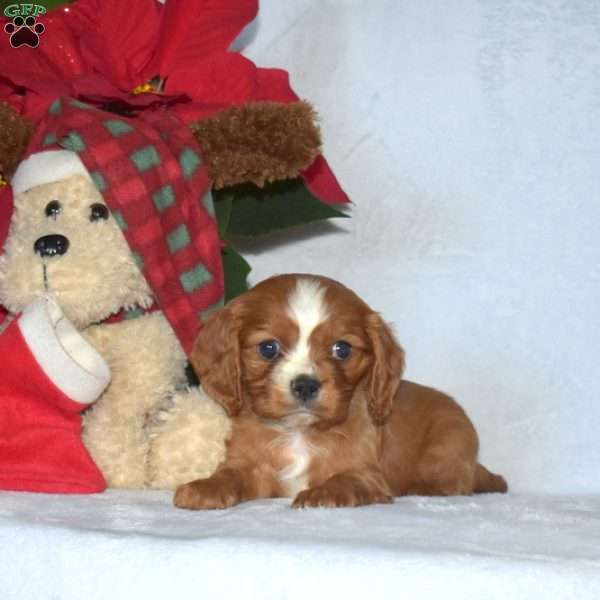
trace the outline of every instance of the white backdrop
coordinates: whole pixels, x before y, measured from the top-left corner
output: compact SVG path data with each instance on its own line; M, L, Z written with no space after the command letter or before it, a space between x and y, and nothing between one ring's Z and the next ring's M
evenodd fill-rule
M275 237L267 244L243 246L254 269L252 281L283 271L317 272L338 278L358 292L394 324L408 356L407 377L447 390L465 406L480 432L483 462L506 475L513 490L564 493L600 492L599 308L600 280L600 4L597 0L309 0L262 0L259 20L244 33L245 53L259 65L286 67L298 94L312 101L322 117L326 155L354 203L351 220L292 236Z

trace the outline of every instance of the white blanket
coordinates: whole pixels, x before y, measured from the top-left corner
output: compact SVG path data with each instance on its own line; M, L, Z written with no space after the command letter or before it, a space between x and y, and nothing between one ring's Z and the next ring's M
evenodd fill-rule
M3 600L22 599L100 600L177 598L312 599L416 598L530 600L534 598L596 600L600 597L600 498L484 495L470 498L399 498L395 504L349 509L290 509L287 499L250 502L224 511L187 512L172 507L169 493L111 491L92 497L66 497L11 493L0 494L0 596Z

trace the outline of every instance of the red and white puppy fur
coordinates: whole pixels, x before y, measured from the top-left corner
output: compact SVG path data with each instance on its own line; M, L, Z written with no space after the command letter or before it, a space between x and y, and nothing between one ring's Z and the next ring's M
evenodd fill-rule
M232 432L224 462L210 478L184 484L177 489L173 503L182 509L222 509L250 499L293 496L293 507L340 507L392 502L394 495L466 495L476 492L505 492L508 486L502 477L491 473L477 462L478 440L476 431L460 405L442 392L403 380L404 352L383 320L353 292L336 281L315 275L282 275L267 279L210 317L197 340L190 359L206 391L223 406L232 419Z

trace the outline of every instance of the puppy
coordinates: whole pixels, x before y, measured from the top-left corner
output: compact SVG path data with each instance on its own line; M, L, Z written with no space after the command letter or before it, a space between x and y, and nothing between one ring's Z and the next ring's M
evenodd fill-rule
M477 462L478 440L476 431L461 407L451 398L439 391L403 380L404 354L387 325L356 294L336 281L315 275L282 275L267 279L210 317L197 340L190 359L206 391L223 406L232 419L233 426L225 460L211 477L182 485L176 491L174 502L177 507L191 509L225 508L250 499L293 496L293 507L340 507L392 502L394 495L466 495L479 492L505 492L508 486L502 477L491 473Z

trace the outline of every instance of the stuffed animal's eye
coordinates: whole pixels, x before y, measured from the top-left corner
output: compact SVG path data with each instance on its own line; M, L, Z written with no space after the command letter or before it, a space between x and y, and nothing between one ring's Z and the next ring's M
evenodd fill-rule
M335 342L332 347L331 352L333 357L338 360L344 360L348 358L352 352L352 348L351 344L345 341L341 340Z
M279 342L275 339L272 339L261 342L258 346L258 352L264 359L268 360L272 360L276 359L279 355L281 351L281 347Z
M62 210L62 206L60 202L56 200L52 200L46 205L45 210L45 215L50 218L56 219Z
M107 220L109 216L109 212L107 207L103 204L99 203L94 203L96 204L91 205L90 216L90 221Z

